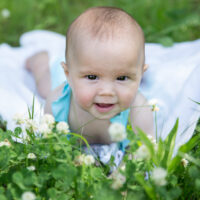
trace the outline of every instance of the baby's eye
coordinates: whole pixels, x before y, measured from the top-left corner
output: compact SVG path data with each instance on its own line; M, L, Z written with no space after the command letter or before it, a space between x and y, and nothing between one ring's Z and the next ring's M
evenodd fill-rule
M97 76L95 75L87 75L86 78L90 80L96 80L97 78Z
M126 76L121 76L117 77L117 80L122 81L124 81L128 79L128 77Z

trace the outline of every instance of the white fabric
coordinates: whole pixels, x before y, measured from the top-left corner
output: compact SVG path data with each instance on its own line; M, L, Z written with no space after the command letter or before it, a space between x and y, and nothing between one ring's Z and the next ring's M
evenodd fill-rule
M179 118L178 136L176 142L176 148L187 141L191 137L196 125L197 120L200 116L200 106L193 102L191 99L200 102L200 86L199 82L200 74L200 38L199 40L188 42L177 43L170 47L163 47L158 44L146 44L146 62L150 65L148 70L145 72L141 87L141 91L148 99L153 98L157 98L160 109L157 113L158 123L157 121L158 133L163 138L165 138L173 126L177 118Z
M143 94L149 99L154 98L158 98L160 110L157 114L158 122L157 121L158 130L158 134L165 138L175 122L176 118L179 117L179 127L177 141L177 146L187 141L191 136L194 130L197 121L200 115L200 107L189 99L190 98L200 102L200 91L199 87L200 69L200 39L195 41L178 43L171 47L164 47L158 44L146 44L146 63L149 64L149 69L145 72L140 89ZM47 31L39 30L24 33L20 39L20 47L13 47L6 44L0 44L0 113L4 119L8 121L8 128L13 129L14 125L11 119L16 112L27 112L27 105L31 106L33 95L36 95L36 103L35 101L36 112L41 113L44 102L37 93L34 81L30 73L25 70L24 66L26 58L37 52L43 50L47 50L49 53L51 61L56 57L64 55L65 49L65 37L59 34Z
M114 157L114 162L115 166L112 166L111 171L114 171L116 168L121 162L123 158L125 152L121 151L119 148L117 143L113 143L109 145L92 144L91 147L90 145L91 149L89 149L86 147L83 149L86 154L90 154L94 156L95 158L99 158L99 159L102 163L107 164L109 163L112 156Z

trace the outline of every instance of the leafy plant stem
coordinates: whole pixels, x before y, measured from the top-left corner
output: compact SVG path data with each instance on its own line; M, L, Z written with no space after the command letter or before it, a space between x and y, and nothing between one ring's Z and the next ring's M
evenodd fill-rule
M128 194L127 196L128 191L126 190L124 193L124 195L123 200L127 200L127 198Z
M157 112L155 110L155 122L156 134L156 142L158 142L158 136L157 133L158 135L157 130Z
M35 100L35 96L33 96L32 111L31 115L32 113L31 118L32 120L34 117L34 112Z
M90 149L90 146L85 138L79 134L75 133L69 133L72 135L76 137L78 137L85 142L86 146Z
M66 150L66 149L60 140L60 139L55 133L55 137L60 144L61 144L62 148L65 153L66 157L69 159L70 156L69 155L67 151Z
M28 165L28 159L26 155L26 168ZM27 145L25 145L25 152L27 156Z

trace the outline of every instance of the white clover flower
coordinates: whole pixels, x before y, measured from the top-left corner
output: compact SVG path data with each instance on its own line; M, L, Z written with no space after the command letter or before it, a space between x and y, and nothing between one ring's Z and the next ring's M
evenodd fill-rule
M152 179L156 185L163 186L167 184L166 180L167 172L166 170L160 167L156 168L154 168L152 172L152 176L151 174Z
M84 164L89 166L90 165L94 164L95 162L95 160L93 156L91 155L86 155L84 158Z
M43 115L43 116L41 120L41 123L44 124L49 124L47 125L52 126L55 122L55 121L54 117L50 114L47 114Z
M1 142L0 143L0 147L5 146L7 146L5 142L3 141Z
M156 138L155 140L154 138L152 142L155 144L157 144Z
M113 182L111 186L111 187L116 190L122 187L123 185L126 181L126 177L122 175L122 174L117 171L115 171L111 176L112 180L113 178Z
M108 131L111 139L113 142L117 142L121 141L126 138L126 130L124 126L120 123L112 123L109 127Z
M156 138L155 140L154 137L151 135L147 135L148 139L154 144L157 144Z
M22 195L22 200L35 200L36 198L35 194L33 192L27 191L28 192L24 192Z
M137 150L135 153L134 158L137 160L146 160L150 158L150 153L147 147L145 146L147 145L141 145Z
M155 99L150 99L148 102L149 105L154 106L158 104L158 100L154 98Z
M153 139L155 138L151 135L147 135L148 139L153 143L156 144L156 142L157 144L156 139Z
M86 155L82 154L77 156L76 155L74 162L75 160L75 165L79 165L77 166L82 165L83 165L85 156Z
M154 139L151 135L147 135L147 136L152 143L153 143L155 151L159 150L158 149L158 145L156 139Z
M152 105L152 111L154 112L155 111L159 111L159 107L157 106L158 102L158 100L156 99L152 99L148 101L148 103L151 107Z
M123 171L127 170L126 169L126 167L125 163L123 163L121 164L119 169Z
M59 122L56 126L56 128L58 132L66 134L69 133L69 127L67 123L65 122Z
M29 166L26 168L30 171L35 171L36 167L35 169L35 166Z
M7 18L10 17L10 12L7 8L3 8L5 9L2 9L1 14L3 18Z
M11 145L11 144L6 138L4 141L0 142L0 147L5 146L10 147Z
M75 158L75 165L79 165L77 166L82 165L84 164L88 166L94 164L95 162L95 160L93 156L92 155L88 155L83 154L79 155Z
M182 165L186 168L189 162L187 159L183 158L181 161Z
M50 134L52 130L48 125L49 124L43 123L39 125L38 131L43 134L44 134L44 137L48 137L48 134Z
M27 127L25 128L33 131L37 131L38 129L38 124L36 123L37 122L32 119L28 119L24 120L26 121L25 127Z
M20 125L25 123L25 119L26 119L24 114L20 113L16 113L13 117L13 121L14 120L16 124Z
M33 153L29 153L27 156L28 159L36 159L36 155Z
M153 141L153 139L152 135L147 135L148 139L151 141Z

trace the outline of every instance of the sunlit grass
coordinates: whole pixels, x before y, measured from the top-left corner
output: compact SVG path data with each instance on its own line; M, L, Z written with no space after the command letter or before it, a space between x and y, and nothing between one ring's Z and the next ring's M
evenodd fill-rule
M76 0L72 1L68 0L61 0L57 1L51 0L45 0L41 1L37 0L33 1L27 0L0 0L0 43L5 42L14 45L18 45L19 38L22 33L34 29L45 29L54 31L65 34L68 26L78 15L86 9L93 6L114 6L122 8L132 15L141 25L145 34L147 42L159 42L168 45L172 44L175 41L179 42L180 41L193 40L199 38L200 26L200 0L170 0L166 1L158 0L104 0L100 1L94 0L93 1L87 0ZM10 16L6 18L1 15L1 10L7 8L10 12Z

